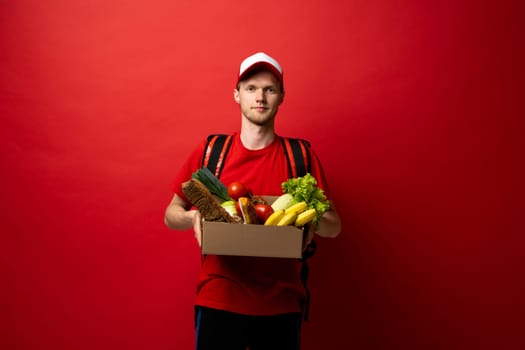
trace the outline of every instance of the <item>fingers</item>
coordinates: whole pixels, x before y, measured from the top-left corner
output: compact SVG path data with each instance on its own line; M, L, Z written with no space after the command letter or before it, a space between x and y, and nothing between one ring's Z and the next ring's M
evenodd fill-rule
M313 239L314 237L314 228L310 225L306 225L304 228L303 250L304 251Z
M193 226L195 237L198 243L199 247L201 247L202 241L202 220L200 212L197 210L194 211L193 222Z

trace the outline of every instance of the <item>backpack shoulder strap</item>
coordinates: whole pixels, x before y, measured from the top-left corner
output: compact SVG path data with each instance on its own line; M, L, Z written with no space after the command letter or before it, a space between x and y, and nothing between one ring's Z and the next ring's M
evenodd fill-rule
M311 171L310 144L309 142L303 139L295 138L284 137L280 137L285 153L287 160L289 176L291 178L300 177L305 175Z
M301 177L311 172L311 162L310 143L303 139L295 138L281 137L281 142L283 146L287 160L289 176L290 178ZM316 244L313 239L306 248L301 259L301 268L300 277L306 293L306 298L303 307L303 317L304 321L309 321L310 297L310 292L307 284L309 272L307 260L313 256L316 250Z
M289 177L292 178L303 176L312 171L311 170L310 143L304 139L285 137L279 137L284 149L287 161ZM202 166L206 167L219 178L225 163L225 159L229 150L233 139L232 135L220 134L212 134L207 137L202 164Z
M220 134L212 134L207 137L202 163L202 167L207 167L218 179L222 172L224 166L224 162L227 154L229 150L233 139L232 135Z

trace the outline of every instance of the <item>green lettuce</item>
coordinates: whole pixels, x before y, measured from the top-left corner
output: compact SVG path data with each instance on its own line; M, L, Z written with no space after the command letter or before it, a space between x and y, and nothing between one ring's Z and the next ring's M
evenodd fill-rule
M313 222L319 221L324 212L330 209L331 203L326 197L323 190L317 186L317 180L309 172L303 177L292 178L286 181L281 184L283 192L291 194L293 197L293 204L304 201L308 204L308 208L316 208L316 217Z

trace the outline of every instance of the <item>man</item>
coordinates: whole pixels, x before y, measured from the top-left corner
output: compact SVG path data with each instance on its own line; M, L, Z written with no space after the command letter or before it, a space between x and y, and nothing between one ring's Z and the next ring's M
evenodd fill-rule
M207 255L203 257L195 304L195 322L197 350L214 349L245 350L248 346L250 350L264 349L299 349L301 323L305 300L305 289L300 279L300 262L294 259L244 257ZM267 54L260 52L245 59L241 64L236 87L233 92L234 100L239 104L241 112L241 132L233 134L233 140L220 179L226 185L235 181L248 185L254 194L267 195L282 195L281 184L289 178L284 149L274 128L276 115L284 98L283 71L279 63ZM193 208L185 197L181 187L201 165L204 149L204 141L191 154L175 178L173 189L175 194L165 212L165 223L170 229L183 230L193 228L197 240L200 246L201 226L201 217L199 212ZM333 207L325 213L315 229L315 234L326 237L336 237L341 229L340 218ZM311 172L329 199L328 189L320 161L311 149Z

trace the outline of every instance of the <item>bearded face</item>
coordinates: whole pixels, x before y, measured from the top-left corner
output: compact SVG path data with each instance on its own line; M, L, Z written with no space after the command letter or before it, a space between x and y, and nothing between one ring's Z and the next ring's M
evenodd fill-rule
M281 85L277 78L270 72L266 71L261 71L240 82L239 83L238 89L234 90L234 99L240 106L243 117L253 124L260 126L268 125L273 122L279 107L283 100L284 94L281 89Z

